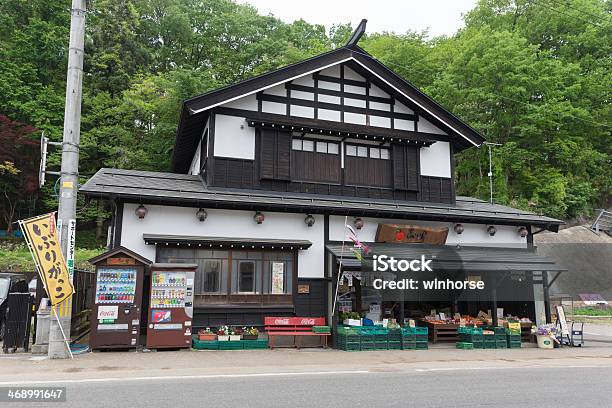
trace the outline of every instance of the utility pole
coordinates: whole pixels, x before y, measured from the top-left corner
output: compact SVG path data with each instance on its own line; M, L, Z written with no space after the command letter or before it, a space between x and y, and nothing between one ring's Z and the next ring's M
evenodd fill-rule
M77 196L81 111L84 46L86 0L72 0L71 13L71 19L66 88L65 110L60 178L60 191L58 213L58 227L62 251L65 257L71 280L73 279ZM62 335L58 322L51 319L48 354L49 358L69 358L69 351L60 339ZM72 298L61 304L57 310L64 332L69 341L71 320Z

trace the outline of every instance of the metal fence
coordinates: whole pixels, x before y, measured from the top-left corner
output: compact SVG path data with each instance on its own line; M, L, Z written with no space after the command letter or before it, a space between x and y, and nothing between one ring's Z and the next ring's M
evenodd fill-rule
M28 352L29 346L29 338L33 299L29 293L10 293L7 299L7 306L5 320L5 335L3 341L3 350L5 354L10 351L14 352L18 349L23 349Z

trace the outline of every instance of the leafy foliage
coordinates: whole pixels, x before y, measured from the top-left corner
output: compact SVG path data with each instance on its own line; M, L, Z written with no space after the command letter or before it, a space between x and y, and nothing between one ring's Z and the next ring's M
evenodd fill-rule
M481 0L465 19L467 26L452 37L429 38L425 32L371 34L360 41L363 48L484 134L489 141L504 144L494 149L493 165L495 201L563 218L588 214L593 207L608 206L612 189L610 120L611 114L611 31L610 4L602 0L533 1L527 0ZM103 166L167 171L182 101L195 95L316 55L343 45L350 34L350 25L336 25L330 30L299 20L287 25L273 16L260 16L253 7L228 0L90 0L88 7L80 166L81 183ZM1 0L0 13L0 114L43 131L53 140L59 141L62 134L70 0ZM458 193L488 199L488 155L486 149L471 149L459 155L457 165ZM98 223L108 215L108 207L80 204L79 223ZM53 183L44 186L37 212L56 207ZM24 178L3 164L2 182ZM60 157L56 151L50 155L48 168L58 169ZM29 152L22 161L38 162Z

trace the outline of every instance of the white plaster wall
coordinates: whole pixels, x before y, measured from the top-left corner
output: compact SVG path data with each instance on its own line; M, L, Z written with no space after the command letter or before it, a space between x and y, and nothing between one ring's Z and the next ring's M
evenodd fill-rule
M136 217L134 212L139 204L125 204L124 208L121 241L122 245L151 260L155 260L155 245L145 245L142 234L161 234L210 237L224 237L262 239L308 240L312 242L312 246L308 249L298 251L298 277L323 277L324 243L324 221L322 215L315 215L315 224L310 228L303 222L306 214L265 212L265 221L259 225L252 219L255 212L213 209L206 209L208 216L205 222L199 222L195 216L196 208L162 206L154 205L146 205L148 212L145 218L141 220Z
M353 70L347 66L345 66L344 69L344 77L347 79L362 81L364 81L364 78Z
M286 113L286 104L282 103L272 102L266 101L262 101L262 111L268 113L280 114L285 115Z
M451 178L451 163L450 146L448 142L439 142L441 141L433 143L430 147L422 147L420 150L420 165L421 175Z
M391 126L391 119L387 117L374 116L370 116L370 125L373 126L379 127L390 128Z
M247 110L256 111L258 110L258 104L255 93L238 99L229 103L222 105L224 107Z
M341 64L336 64L336 65L326 68L320 71L321 75L333 77L340 78L340 70Z
M333 121L337 121L339 122L341 118L341 113L340 111L336 111L323 109L319 109L318 112L318 119L325 120Z
M314 85L314 80L312 76L313 75L306 75L299 78L294 79L292 82L293 84L307 86L313 87Z
M286 97L287 95L287 91L285 87L285 84L281 84L267 89L262 92L265 94L280 96Z
M429 221L407 220L372 218L366 218L362 217L365 223L363 228L357 232L360 240L367 242L374 242L377 229L379 223L412 225L426 227L449 227L449 232L446 243L448 245L456 245L454 244L481 246L515 246L526 247L527 243L526 238L521 238L518 232L518 227L510 226L495 226L497 230L496 234L492 238L486 231L488 225L484 224L476 224L462 223L464 227L464 232L460 235L456 234L453 229L455 223ZM329 237L331 241L341 241L346 238L345 217L341 216L330 216ZM348 224L352 226L354 218L348 217Z
M349 112L345 112L344 115L344 122L346 123L350 123L364 125L366 124L366 116L365 114L361 114Z
M421 117L420 119L419 117L418 128L419 132L430 133L437 134L446 135L446 133L434 125L432 123Z
M396 102L394 106L394 112L410 114L412 114L415 112L414 111L403 104L399 102Z
M290 115L293 116L309 118L314 118L314 108L297 105L291 105L290 108Z
M344 91L346 92L359 94L364 95L366 94L366 89L365 87L349 85L344 85Z
M201 142L199 142L196 151L192 160L188 174L196 175L200 173L200 166L201 146Z
M395 119L394 121L394 125L395 129L405 130L414 131L414 122L412 121L401 119Z
M215 131L214 156L219 157L227 157L253 160L255 156L255 128L247 126L246 118L217 114L215 118Z
M374 96L388 98L391 96L389 94L383 91L378 87L377 86L372 84L370 88L370 92L369 92L371 96Z

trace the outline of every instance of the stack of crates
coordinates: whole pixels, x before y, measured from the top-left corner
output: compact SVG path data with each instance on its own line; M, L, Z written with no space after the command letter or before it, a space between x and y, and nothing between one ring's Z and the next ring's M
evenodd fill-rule
M361 350L361 337L358 328L346 326L338 326L337 330L336 341L337 347L342 350L349 351L357 351Z
M396 328L394 329L389 329L388 332L388 349L391 350L398 350L402 349L402 329L400 328Z
M483 348L486 349L495 349L496 347L496 343L495 334L484 334L483 332Z
M506 333L507 347L510 348L521 348L521 335L520 331L513 331L509 329L506 329Z
M495 327L493 328L492 328L495 334L496 346L497 349L503 349L507 348L506 329L503 327Z
M464 349L480 349L484 348L484 340L483 331L481 328L471 327L460 327L458 330L458 335L457 348Z
M260 338L253 340L240 340L243 345L245 350L260 349L267 349L268 347L268 340L267 338L259 339Z
M401 329L402 349L407 350L412 350L416 349L416 332L415 328L409 327L405 327Z
M222 350L239 350L244 349L244 347L242 341L219 341L218 344L219 348L217 349Z
M218 350L219 348L219 342L215 340L216 341L203 341L198 339L197 335L192 337L192 347L197 350Z
M358 328L360 337L361 345L361 350L367 351L368 350L378 350L377 343L377 337L378 327L374 326L362 326Z
M416 341L416 349L428 349L428 328L426 327L415 327Z

